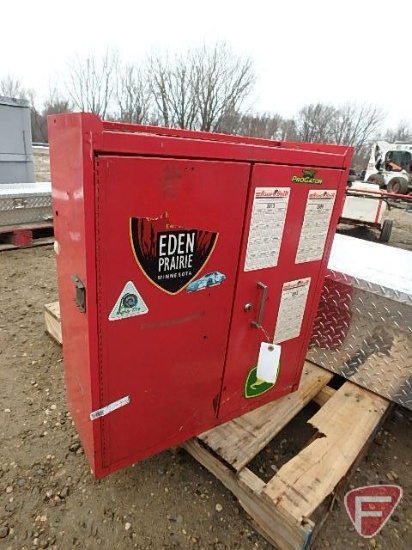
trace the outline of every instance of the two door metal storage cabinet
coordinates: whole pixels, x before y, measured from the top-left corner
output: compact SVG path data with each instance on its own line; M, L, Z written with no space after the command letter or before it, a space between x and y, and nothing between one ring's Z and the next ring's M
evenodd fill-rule
M107 122L89 114L69 114L49 117L53 205L66 380L69 406L95 477L101 477L297 389L320 296L333 235L342 207L352 151L349 147L291 143ZM269 371L263 378L259 367Z

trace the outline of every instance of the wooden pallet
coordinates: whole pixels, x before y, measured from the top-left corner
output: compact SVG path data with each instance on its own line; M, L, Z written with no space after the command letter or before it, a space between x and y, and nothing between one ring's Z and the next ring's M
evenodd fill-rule
M46 331L60 344L62 344L62 334L60 318L60 309L59 302L56 302L45 305L45 319Z
M250 516L257 530L276 548L287 550L305 549L309 547L326 518L335 498L343 491L351 472L358 464L390 409L390 402L346 380L337 391L327 385L335 375L306 361L298 391L206 432L184 443L183 448L220 480L238 499L240 504ZM304 448L285 464L266 482L247 466L270 442L311 401L315 401L321 408L307 421L317 432ZM61 344L60 316L58 304L48 304L45 308L46 327L50 334Z
M52 223L42 223L17 225L11 226L0 226L0 250L9 250L19 248L37 246L51 244L54 242L54 231Z

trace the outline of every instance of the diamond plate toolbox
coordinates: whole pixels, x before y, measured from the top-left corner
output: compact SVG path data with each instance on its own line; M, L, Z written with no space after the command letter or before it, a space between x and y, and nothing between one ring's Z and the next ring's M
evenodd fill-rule
M333 246L326 278L307 357L311 361L364 387L412 410L412 252L336 234Z
M44 223L52 221L51 188L51 183L46 182L40 183L24 183L0 184L0 227L34 223Z

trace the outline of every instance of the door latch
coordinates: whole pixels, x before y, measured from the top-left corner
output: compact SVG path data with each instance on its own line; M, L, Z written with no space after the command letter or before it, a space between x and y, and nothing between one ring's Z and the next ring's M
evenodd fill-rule
M268 286L261 282L258 282L256 287L262 291L260 304L258 313L258 317L256 321L252 321L251 323L253 327L258 328L262 328L262 323L265 305L266 299L267 298Z
M83 283L80 278L76 275L72 275L71 277L74 282L75 288L75 302L77 306L82 313L86 312L86 289Z

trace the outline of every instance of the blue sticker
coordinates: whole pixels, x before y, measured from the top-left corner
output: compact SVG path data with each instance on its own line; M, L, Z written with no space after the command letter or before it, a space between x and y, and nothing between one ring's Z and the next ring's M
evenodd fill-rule
M225 281L226 277L224 274L217 271L215 271L206 274L202 277L198 279L191 282L186 288L186 292L190 293L191 292L195 292L206 289L210 287L216 286L221 284Z

